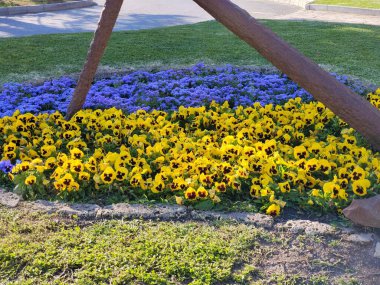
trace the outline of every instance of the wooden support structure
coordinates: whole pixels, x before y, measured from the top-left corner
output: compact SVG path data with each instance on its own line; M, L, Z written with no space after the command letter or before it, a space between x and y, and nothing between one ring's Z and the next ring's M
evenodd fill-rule
M88 53L86 62L80 75L77 86L75 90L71 101L68 108L66 118L69 119L78 111L82 108L85 102L87 94L90 88L100 61L103 55L120 11L123 1L124 0L107 0L99 21L98 26L93 39Z
M271 63L314 96L314 98L322 102L338 116L363 135L376 150L380 150L380 112L368 102L347 87L284 41L269 29L259 23L247 12L228 0L193 0L222 24L254 48ZM67 113L67 118L71 118L83 105L101 57L104 52L107 42L110 36L123 0L107 0L105 8L103 12L89 52L88 57Z
M376 150L380 150L380 111L374 107L367 101L352 91L323 69L285 42L269 29L263 26L257 21L247 12L228 0L193 0L200 6L231 31L258 51L264 57L280 70L306 90L312 94L314 98L320 101L353 128L363 135Z

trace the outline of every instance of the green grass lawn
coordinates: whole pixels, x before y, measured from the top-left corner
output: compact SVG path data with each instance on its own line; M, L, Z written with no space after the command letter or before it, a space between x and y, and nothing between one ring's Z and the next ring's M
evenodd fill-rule
M341 241L339 237L321 237L287 233L281 230L265 230L242 224L222 222L209 223L191 222L151 222L138 220L130 221L117 220L111 221L80 221L74 218L64 218L57 215L50 216L18 210L7 209L0 207L0 283L9 285L24 284L115 284L171 284L175 285L186 284L196 285L219 284L231 285L236 284L319 284L359 284L360 278L369 281L371 277L366 278L366 272L376 272L377 263L359 262L369 249L358 245Z
M347 6L365 8L380 9L380 0L317 0L312 3L314 4L325 4L332 5Z
M102 62L102 70L110 70L151 66L160 67L172 67L190 65L202 61L208 64L222 65L227 63L237 65L268 65L269 63L250 47L239 39L217 22L212 21L197 24L138 31L114 32ZM262 21L266 25L306 55L329 70L358 77L380 85L380 27L359 25L298 21ZM0 39L0 83L11 81L25 81L76 73L80 71L86 57L88 47L92 37L92 33L44 35L20 38L6 38Z

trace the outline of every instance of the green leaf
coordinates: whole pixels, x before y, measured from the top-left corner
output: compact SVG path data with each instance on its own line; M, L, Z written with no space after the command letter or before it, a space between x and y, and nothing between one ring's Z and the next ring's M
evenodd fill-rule
M214 207L214 203L210 200L206 200L202 201L198 203L194 206L195 209L200 210L210 210Z

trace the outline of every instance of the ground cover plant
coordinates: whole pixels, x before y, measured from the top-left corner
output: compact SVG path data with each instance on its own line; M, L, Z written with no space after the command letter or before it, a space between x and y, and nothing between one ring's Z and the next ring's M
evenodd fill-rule
M336 285L359 284L374 285L378 284L377 272L379 261L369 255L370 246L353 244L342 240L340 236L319 237L302 234L294 234L281 230L256 228L248 225L232 223L164 222L115 220L111 221L83 221L73 218L63 218L57 215L48 215L15 209L5 209L0 206L0 281L6 285L27 284L189 284L193 285L222 284L230 285L247 284L253 285L266 284L293 284Z
M312 3L314 4L326 4L330 5L349 6L354 7L365 8L380 9L380 1L378 0L317 0Z
M160 68L188 66L202 61L208 64L221 65L228 63L236 65L255 66L270 65L260 55L217 22L211 21L192 25L188 25L139 31L114 32L101 63L103 71L119 69L156 67ZM270 28L314 61L331 71L358 77L380 86L380 64L378 60L380 53L378 48L380 37L380 27L362 25L327 23L303 21L279 21L263 20L262 23ZM80 72L92 37L91 33L46 35L17 38L0 38L0 83L15 81L32 81Z
M32 111L51 111L37 115L15 111L12 116L5 116L0 121L3 136L0 140L2 147L2 179L6 185L10 178L16 186L15 191L30 199L55 197L72 200L77 200L102 194L120 193L132 200L138 198L170 201L188 205L198 205L202 208L210 208L224 200L249 200L257 210L274 216L278 215L286 204L296 207L339 211L354 198L368 197L379 192L379 154L371 151L362 141L360 137L320 103L314 102L308 94L296 87L284 76L252 73L257 91L249 93L243 83L250 82L249 72L230 67L215 69L200 65L190 69L155 74L138 72L107 85L100 92L107 95L111 105L116 103L111 98L121 98L114 88L136 80L143 83L142 98L149 102L155 97L157 105L150 106L140 100L140 105L125 112L116 108L79 111L70 121L66 121L60 111L37 109ZM28 107L35 94L31 93L25 97L25 90L60 90L60 84L53 81L39 86L27 86L24 91L21 85L12 85L6 92L13 94L13 87L21 89L22 97L14 96L15 102L9 103ZM366 97L373 104L379 108L380 89ZM182 92L181 84L188 86L193 91L190 95ZM158 105L170 111L150 110ZM235 84L243 93L233 94ZM170 78L169 82L156 80L160 77ZM214 101L223 94L228 97L218 98L223 104ZM305 102L294 94L303 94ZM96 103L109 104L103 98ZM226 81L231 88L224 91ZM95 97L99 89L95 88L92 93ZM127 98L134 96L129 92L125 92ZM180 78L184 74L190 76L184 80ZM266 96L265 92L273 94L273 98ZM35 101L43 101L38 96ZM26 99L23 105L19 100ZM223 93L217 92L219 86ZM188 107L182 106L187 101ZM188 102L189 95L193 100Z

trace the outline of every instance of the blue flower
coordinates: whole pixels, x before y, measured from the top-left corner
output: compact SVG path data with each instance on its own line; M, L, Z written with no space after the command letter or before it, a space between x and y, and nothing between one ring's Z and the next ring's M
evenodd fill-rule
M180 105L196 107L204 105L214 101L221 104L226 100L234 107L239 105L248 106L256 102L264 104L282 104L291 98L300 97L305 101L313 100L311 95L292 81L285 75L277 73L265 73L228 65L224 67L211 67L200 63L192 67L176 70L172 69L156 72L136 71L126 75L117 75L95 81L88 94L84 107L93 109L115 107L122 109L128 113L134 112L141 108L148 110L156 109L165 110L176 110ZM62 78L50 80L37 85L14 83L5 83L0 94L0 117L11 116L17 108L22 113L51 113L56 110L65 113L73 94L76 83L72 78L62 77ZM350 79L346 76L335 75L335 77L359 94L364 94L371 90L361 83Z
M11 172L14 166L9 160L2 160L4 161L0 161L0 171L4 172L2 173L7 173Z

